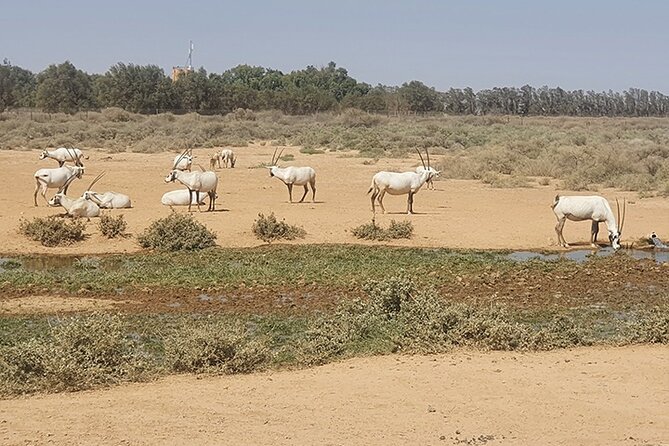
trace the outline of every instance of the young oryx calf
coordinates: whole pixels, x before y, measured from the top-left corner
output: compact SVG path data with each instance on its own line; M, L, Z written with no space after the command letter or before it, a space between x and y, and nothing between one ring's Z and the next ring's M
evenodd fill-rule
M86 191L82 194L82 198L93 201L95 203L101 208L108 209L132 208L130 197L124 194L113 192L107 192L100 194L90 190L97 181L104 176L105 172L101 172L93 181Z
M626 207L626 202L623 202L622 216L619 202L616 199L618 219L615 218L607 200L600 196L561 196L557 195L551 207L557 218L557 224L555 228L560 246L569 247L563 236L562 232L566 219L574 221L592 220L590 243L592 247L599 248L596 244L599 227L599 222L605 222L609 235L609 239L614 250L620 249L620 239L625 219ZM620 222L619 228L616 221Z
M161 199L161 204L172 207L173 206L187 206L190 204L204 204L207 196L203 194L199 196L199 202L194 201L197 199L196 195L191 194L188 189L179 189L164 193Z
M434 185L433 182L434 178L438 178L441 173L442 172L430 167L426 169L424 166L418 166L416 169L416 173L420 174L424 171L427 170L431 171L433 175L426 180L426 188L429 189L434 189Z
M81 150L77 148L68 148L62 147L51 151L44 149L39 158L41 160L48 158L58 161L60 168L67 161L76 163L80 165L80 158L88 159L88 156L84 156Z
M231 169L235 167L236 159L236 157L234 153L231 149L224 149L220 151L219 164L219 168L221 167L220 165L220 161L221 159L226 168L227 168L229 164Z
M213 171L197 172L185 172L175 169L181 159L176 159L174 165L173 169L165 178L165 183L178 181L184 185L188 190L190 199L189 202L189 213L191 210L191 205L194 196L200 212L200 193L206 193L210 199L208 211L215 210L216 191L218 182L218 177ZM187 150L182 153L182 157L186 156Z
M300 186L304 186L304 193L299 202L302 203L308 192L308 185L311 185L312 195L312 202L315 202L316 184L316 174L314 169L310 167L293 167L281 168L276 166L276 164L280 158L283 150L276 157L276 148L270 164L267 168L269 169L270 177L275 177L279 179L287 186L289 193L289 200L292 204L292 190L294 185Z
M34 177L36 180L36 186L34 194L34 205L37 206L37 195L39 191L47 204L46 194L48 189L59 189L63 188L63 193L66 193L70 183L75 178L81 178L84 172L84 168L79 166L61 166L63 167L48 169L40 169L34 173Z
M82 197L75 199L70 198L65 195L64 190L74 178L73 176L63 188L59 189L58 193L49 201L49 206L62 206L66 211L67 215L77 218L87 218L98 217L100 214L100 207L95 203Z
M429 166L429 154L428 157L428 164L426 166L421 153L417 150L423 164L423 169L422 173L410 172L405 172L401 173L382 171L374 175L371 185L367 193L373 192L371 196L372 211L375 212L375 200L377 200L384 214L386 212L382 201L386 193L393 195L401 195L408 194L407 207L407 214L413 214L413 197L428 180L433 176L435 171Z

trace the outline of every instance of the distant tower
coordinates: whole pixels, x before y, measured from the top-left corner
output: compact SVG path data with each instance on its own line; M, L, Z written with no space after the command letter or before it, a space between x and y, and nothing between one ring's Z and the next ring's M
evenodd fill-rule
M172 81L176 81L180 76L184 75L193 71L192 56L194 48L192 39L189 43L189 49L187 61L186 66L177 66L173 67L172 72Z

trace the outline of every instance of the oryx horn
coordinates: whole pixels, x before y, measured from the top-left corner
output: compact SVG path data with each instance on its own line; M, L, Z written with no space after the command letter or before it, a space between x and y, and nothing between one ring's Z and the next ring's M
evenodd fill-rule
M96 176L94 179L87 188L86 191L91 191L92 188L95 184L98 181L105 175L106 171L103 171L103 172Z
M427 148L426 148L427 164L428 169L432 168L431 167L430 162L429 152Z
M418 153L421 160L422 164L424 168L427 168L425 162L419 149L417 147L416 150Z

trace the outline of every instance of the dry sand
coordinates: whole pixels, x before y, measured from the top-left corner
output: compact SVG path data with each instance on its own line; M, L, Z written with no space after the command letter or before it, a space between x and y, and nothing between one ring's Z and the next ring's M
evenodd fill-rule
M432 356L391 356L356 359L306 370L265 373L246 376L203 377L183 376L166 378L154 383L125 385L110 389L0 401L0 443L8 445L66 444L275 445L454 445L669 445L669 348L665 346L639 346L622 348L586 348L538 353L478 352L459 351L452 354Z

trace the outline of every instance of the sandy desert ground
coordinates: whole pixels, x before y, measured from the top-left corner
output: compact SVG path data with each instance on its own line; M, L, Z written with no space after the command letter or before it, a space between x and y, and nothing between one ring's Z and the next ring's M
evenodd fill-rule
M316 204L307 200L301 204L289 204L286 186L259 165L270 161L274 147L258 145L235 149L239 160L236 169L219 169L218 211L211 213L195 213L196 217L216 232L220 246L239 247L254 246L260 243L251 233L251 227L258 214L273 212L290 223L302 225L309 235L301 243L359 243L350 233L351 228L369 221L372 216L367 191L374 173L381 170L409 170L420 163L417 157L403 159L382 159L374 164L351 153L301 154L297 148L287 147L283 155L292 154L296 158L281 165L310 165L317 170L317 187ZM554 230L555 219L550 206L556 194L571 192L556 189L555 185L516 189L495 189L476 181L442 180L436 183L436 191L423 188L415 198L415 215L406 216L406 196L386 196L384 201L388 214L376 216L379 223L386 224L392 219L411 220L415 228L414 239L397 243L409 246L491 249L558 249ZM162 193L181 187L163 181L170 168L175 153L144 154L91 151L84 180L73 182L69 194L78 196L99 172L106 171L106 175L94 188L100 191L113 190L131 195L134 209L109 211L124 214L132 234L140 232L156 219L168 215L170 209L159 204ZM60 213L63 208L48 208L40 196L37 207L33 207L34 173L39 168L58 166L54 160L38 160L39 152L1 151L0 161L16 173L16 184L0 189L0 251L6 254L25 253L61 253L84 254L136 251L140 249L133 238L117 241L109 241L100 236L95 224L89 224L90 239L70 247L46 248L17 235L19 219ZM610 200L615 211L614 198L628 198L628 217L623 236L624 241L632 241L655 231L661 236L669 234L669 200L662 198L637 199L637 194L603 190L602 194ZM567 222L564 234L568 241L587 245L591 224ZM194 150L197 163L208 166L210 149ZM602 223L599 241L606 241L605 227ZM294 192L297 200L303 190L297 187Z
M661 345L619 348L587 348L539 353L466 352L434 356L393 356L356 359L307 370L201 378L175 376L152 383L127 385L111 389L0 401L0 443L8 445L73 444L167 444L292 445L303 444L342 445L641 445L669 445L669 374L665 373L669 358L669 348Z

